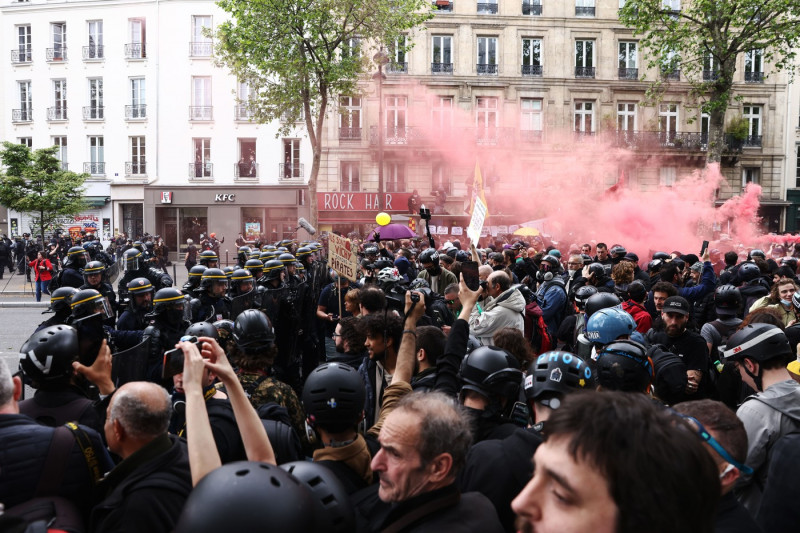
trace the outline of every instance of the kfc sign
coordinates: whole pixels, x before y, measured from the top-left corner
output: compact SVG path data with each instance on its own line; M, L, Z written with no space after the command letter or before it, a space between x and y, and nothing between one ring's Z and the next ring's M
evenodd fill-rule
M341 193L331 192L317 193L318 207L319 211L369 211L404 212L408 211L408 203L411 193L386 193L380 194L369 192L347 192Z

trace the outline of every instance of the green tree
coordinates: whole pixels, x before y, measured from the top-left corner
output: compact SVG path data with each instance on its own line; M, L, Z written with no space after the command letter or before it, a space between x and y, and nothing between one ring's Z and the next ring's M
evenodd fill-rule
M669 72L674 69L680 69L680 76L691 84L691 97L697 98L700 110L709 114L709 146L707 157L708 162L720 162L725 146L724 124L726 111L736 96L733 87L738 55L744 54L753 81L759 81L760 71L766 76L765 65L769 65L773 72L786 71L793 76L795 65L796 49L800 43L800 3L796 0L633 0L627 0L619 15L620 21L634 30L634 34L641 37L640 43L646 54L647 66ZM658 96L664 88L662 81L655 81L651 86L651 95Z
M323 149L323 127L327 112L339 95L360 96L369 72L375 69L375 60L367 51L367 46L408 49L410 39L397 39L430 17L432 4L427 0L377 0L372 2L361 0L220 0L217 4L231 16L231 20L221 23L216 32L218 62L227 67L240 81L249 84L253 97L239 103L246 106L257 122L264 123L283 118L282 134L288 133L296 121L303 120L313 149L313 162L308 182L311 215L315 224L317 213L316 199L317 181Z
M0 160L5 168L4 172L0 173L0 203L11 209L33 215L33 224L44 242L44 231L52 231L62 223L65 217L74 216L86 207L83 197L84 190L83 186L87 175L62 170L60 161L56 156L59 147L54 147L32 150L25 145L3 142L3 147L0 151ZM31 228L32 234L37 231Z

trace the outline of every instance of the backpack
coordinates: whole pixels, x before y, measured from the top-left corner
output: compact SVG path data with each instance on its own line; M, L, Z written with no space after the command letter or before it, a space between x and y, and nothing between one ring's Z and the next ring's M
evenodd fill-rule
M62 286L62 280L64 269L60 269L55 276L53 276L48 284L48 292L52 293L56 290Z
M543 317L542 311L535 299L526 305L523 313L524 323L524 335L530 344L533 350L536 355L552 350L555 346L555 341L548 329Z

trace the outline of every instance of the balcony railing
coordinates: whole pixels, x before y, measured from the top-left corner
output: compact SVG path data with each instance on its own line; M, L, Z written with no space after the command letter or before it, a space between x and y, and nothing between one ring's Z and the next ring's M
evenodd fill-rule
M432 74L453 74L453 63L431 63L431 70Z
M745 83L764 83L764 72L757 72L745 71Z
M478 75L498 75L498 64L476 64L476 70Z
M423 141L422 133L419 128L404 126L399 127L389 127L383 128L383 145L406 145L414 143L418 143ZM379 130L377 126L370 126L370 145L375 146L379 144Z
M191 121L211 121L213 118L213 106L189 106L190 118Z
M482 145L497 145L512 146L515 139L515 128L493 127L477 127L473 129L475 144Z
M493 3L477 2L477 12L480 14L498 14L498 3Z
M258 165L255 161L241 161L234 164L234 177L242 179L245 178L259 178Z
M190 42L190 53L191 57L211 57L213 52L213 41L197 41L195 42Z
M762 141L763 135L749 135L743 142L743 147L762 147Z
M705 151L708 147L708 133L684 132L629 131L617 131L616 136L617 145L636 150L656 150ZM741 149L742 141L737 141L730 136L726 136L726 145L729 150Z
M575 6L575 16L594 17L595 15L595 6Z
M239 104L235 106L234 111L235 120L240 121L248 121L252 119L252 114L246 105Z
M662 79L666 81L680 81L680 70L672 70L670 71L666 70L662 70L661 75Z
M146 169L146 162L142 161L143 162L125 162L125 176L138 176L147 174Z
M84 60L99 60L104 59L104 45L89 45L87 46L83 46L82 50L83 54L82 55Z
M67 60L67 48L65 46L54 48L46 48L46 60L49 62L58 62Z
M189 163L188 168L188 174L190 179L209 179L213 177L213 163L209 162L199 162Z
M520 138L521 142L526 143L541 143L543 140L543 130L520 130Z
M538 16L542 15L542 4L534 2L522 2L522 15L531 15Z
M362 137L362 128L358 127L339 127L339 140L360 140Z
M541 77L543 74L543 69L542 65L521 65L521 75L526 76Z
M279 163L279 179L288 180L304 179L304 164L299 164Z
M11 51L11 59L12 63L23 64L32 62L32 51L30 47L26 48L19 48Z
M68 120L67 114L67 110L66 106L58 106L54 107L49 107L47 110L47 119L50 121L64 121Z
M105 175L105 162L84 162L83 167L85 173L92 175Z
M135 105L125 105L125 120L143 120L147 118L147 108L146 104L139 104Z
M638 68L618 68L618 75L619 79L626 80L638 80Z
M439 11L448 12L452 12L454 6L452 1L442 0L435 0L434 5L435 9Z
M146 43L128 43L124 45L124 53L126 59L142 59L146 58Z
M393 74L408 74L408 62L390 62L387 66L387 72Z
M13 109L12 112L12 122L31 122L33 119L32 108L28 107L29 108Z
M715 81L719 79L719 71L715 70L703 70L703 81Z
M88 121L89 120L104 120L104 106L84 106L83 109L83 119Z
M596 68L594 67L589 67L575 66L575 78L595 78L595 74Z

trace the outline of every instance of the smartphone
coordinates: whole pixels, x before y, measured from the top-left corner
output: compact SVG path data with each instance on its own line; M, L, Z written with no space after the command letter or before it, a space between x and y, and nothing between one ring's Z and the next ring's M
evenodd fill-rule
M470 290L477 291L480 287L480 282L478 270L479 264L474 261L465 261L461 263L461 271L465 283Z
M184 361L184 352L179 348L174 348L164 353L162 372L162 378L167 379L179 374L183 373ZM194 336L184 336L179 340L198 344L198 339Z
M701 258L705 253L707 248L708 248L709 242L710 241L704 240L702 243L702 247L700 253Z

